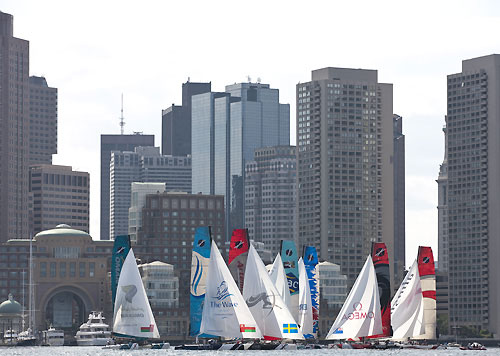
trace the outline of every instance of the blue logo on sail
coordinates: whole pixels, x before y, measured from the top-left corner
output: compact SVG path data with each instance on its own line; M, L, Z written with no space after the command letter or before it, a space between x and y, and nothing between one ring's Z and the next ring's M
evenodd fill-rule
M222 281L218 288L217 289L217 293L215 297L212 297L220 301L221 301L227 298L233 294L231 294L229 293L228 288L226 281Z

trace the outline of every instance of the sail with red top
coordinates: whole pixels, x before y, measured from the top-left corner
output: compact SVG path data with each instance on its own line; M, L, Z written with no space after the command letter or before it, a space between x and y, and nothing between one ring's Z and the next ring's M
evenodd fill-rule
M436 339L436 291L435 268L433 255L431 247L419 246L418 257L417 259L423 297L424 311L425 334L418 337L420 339Z
M248 253L249 249L248 234L247 229L234 229L231 236L230 245L228 265L230 271L241 293L243 291L244 277Z
M392 335L391 324L391 299L390 276L388 251L385 243L372 243L372 258L377 278L380 300L382 324L382 332L380 335L376 335L373 337L387 337Z

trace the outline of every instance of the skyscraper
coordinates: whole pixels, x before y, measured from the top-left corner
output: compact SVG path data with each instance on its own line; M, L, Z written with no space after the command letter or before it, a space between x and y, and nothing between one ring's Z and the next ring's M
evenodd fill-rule
M255 149L268 146L289 145L289 104L279 104L279 90L270 88L269 84L253 83L241 83L227 86L225 93L216 93L212 92L193 96L192 101L192 138L193 182L192 189L194 193L201 192L205 194L221 194L225 196L226 214L226 236L231 236L230 231L235 228L241 228L244 224L244 171L246 162L252 160Z
M28 169L29 161L29 41L13 37L13 16L0 11L0 143L0 242L12 239L29 237L28 208L29 173Z
M111 151L133 151L135 147L142 146L154 146L154 135L144 135L137 133L139 134L127 135L101 135L101 170L100 189L101 193L100 206L100 240L109 240L110 238L109 232L110 226L110 169Z
M165 191L178 191L190 193L191 183L191 158L183 156L161 156L159 147L136 147L133 152L127 151L123 152L117 151L111 151L110 174L110 236L113 238L118 235L128 234L128 223L129 209L131 206L131 184L134 182L150 182L165 183Z
M255 150L254 160L247 162L245 168L245 226L248 230L249 234L254 240L265 244L265 248L269 250L274 257L280 250L280 240L287 240L296 237L296 198L297 194L296 183L296 151L294 146L275 146L262 148Z
M379 83L376 70L333 68L313 70L311 82L297 84L298 218L298 245L312 245L316 247L322 259L341 265L341 273L348 276L348 285L352 285L370 251L371 243L377 241L385 242L392 258L395 250L395 230L394 145L394 125L392 107L392 84ZM391 277L394 277L394 259L391 258Z
M478 329L486 329L498 336L500 329L500 269L497 264L500 253L500 192L499 188L500 174L500 55L495 54L462 61L462 72L447 76L447 125L446 129L448 160L448 191L447 202L448 206L449 272L449 302L451 327L472 327Z
M436 181L438 184L438 258L438 270L440 274L448 273L449 263L448 229L449 231L448 222L448 169L447 158L448 154L447 143L447 130L445 126L443 129L445 141L445 150L443 162L440 166L439 175Z
M210 92L211 88L211 83L194 83L189 81L182 84L182 106L178 106L174 105L162 111L162 155L185 156L191 154L191 100L194 95Z
M57 88L49 87L45 78L41 77L31 76L29 80L30 116L30 131L29 146L30 164L52 164L52 155L57 153Z

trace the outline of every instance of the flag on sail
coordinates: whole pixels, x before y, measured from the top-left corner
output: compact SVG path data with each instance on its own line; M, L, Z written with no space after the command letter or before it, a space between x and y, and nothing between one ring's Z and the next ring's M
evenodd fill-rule
M415 261L403 280L391 303L391 314L393 333L392 340L405 340L419 336L425 333L424 316L424 305L417 260Z
M228 263L228 267L241 292L243 291L244 277L246 262L249 248L248 237L248 229L234 229L231 237Z
M312 306L313 324L313 330L312 334L315 339L318 335L319 325L319 304L320 298L319 291L319 287L318 258L316 248L313 246L304 246L303 258L305 267L307 274L310 290Z
M298 256L296 246L294 240L282 240L280 250L284 268L287 277L290 294L290 311L295 320L299 319L298 318L299 300L299 285L298 262Z
M205 227L198 227L195 232L193 244L191 273L190 290L190 327L189 336L199 336L202 313L203 303L205 299L206 280L210 255L211 234L211 230L209 226Z
M210 260L208 267L208 273L206 281L206 290L205 303L203 308L200 332L206 334L229 338L261 338L262 334L258 326L229 271L229 270L217 247L216 243L212 241L211 245ZM255 328L255 330L247 330L247 328ZM241 327L243 325L243 332Z
M417 260L421 283L424 307L425 334L415 338L422 339L436 339L436 291L435 268L433 254L431 247L427 247L419 246L418 255Z
M280 339L284 338L303 339L302 333L298 331L296 322L291 313L279 294L255 248L251 245L249 250L245 274L247 281L251 281L251 283L244 283L243 296L246 303L265 339ZM289 325L289 329L282 328L281 325ZM295 326L295 332L292 332L293 326ZM293 335L288 334L293 333Z
M116 290L118 283L122 266L129 252L130 248L130 239L129 235L120 235L115 237L112 253L111 268L111 279L112 301L114 306L116 295Z
M370 255L368 257L345 302L335 321L331 327L326 339L344 339L365 337L375 335L382 333L380 301L376 276L374 266Z
M371 254L376 274L380 298L381 313L382 321L382 333L379 335L375 335L372 337L387 337L392 335L391 324L391 304L390 296L391 298L390 276L388 252L385 243L374 243L372 245L372 252Z
M298 262L299 276L299 317L297 321L300 326L300 330L304 335L305 338L314 338L313 331L313 317L311 296L309 283L305 266L302 258L299 258Z

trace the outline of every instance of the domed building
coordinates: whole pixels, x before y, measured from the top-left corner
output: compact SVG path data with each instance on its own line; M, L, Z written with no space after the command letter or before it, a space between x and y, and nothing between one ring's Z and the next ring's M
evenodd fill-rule
M8 300L6 300L0 304L0 329L3 333L7 330L12 330L17 333L22 330L22 317L23 309L21 304L14 300L13 295L9 293ZM2 337L3 340L3 334Z
M42 231L35 235L33 241L33 278L35 301L35 328L40 331L51 325L68 330L74 330L87 320L89 313L94 310L103 311L108 320L111 316L111 309L109 280L108 275L111 263L111 253L113 241L96 241L86 232L74 229L64 224L52 229ZM8 241L0 246L0 271L5 271L0 274L0 298L4 298L7 290L1 286L16 288L16 295L22 295L23 278L28 278L29 273L23 274L28 268L30 240L17 239Z

